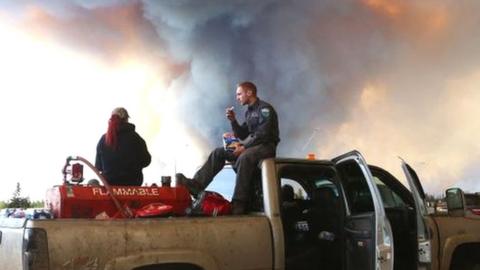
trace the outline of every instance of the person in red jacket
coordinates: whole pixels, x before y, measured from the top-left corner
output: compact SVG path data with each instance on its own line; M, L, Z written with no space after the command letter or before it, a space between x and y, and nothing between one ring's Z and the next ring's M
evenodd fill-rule
M142 169L150 164L151 160L151 156L144 140L135 130L135 125L128 122L129 114L125 108L120 107L114 109L109 120L107 132L101 137L97 145L95 166L104 176L110 185L131 186L140 186L143 182L143 176Z

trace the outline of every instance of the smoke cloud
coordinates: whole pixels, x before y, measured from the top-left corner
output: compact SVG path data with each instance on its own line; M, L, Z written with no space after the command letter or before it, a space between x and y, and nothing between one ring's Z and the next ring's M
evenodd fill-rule
M370 163L384 167L401 178L397 156L401 156L417 169L428 192L437 193L452 185L459 185L472 190L480 190L475 181L480 175L477 165L480 147L474 136L479 133L480 75L480 17L475 13L480 7L480 2L464 0L460 1L367 0L287 1L146 1L75 1L67 4L62 1L45 1L40 4L6 4L2 17L38 37L85 53L111 66L133 59L146 64L153 72L143 89L131 91L139 95L138 111L143 118L138 125L147 133L147 139L160 163L167 162L165 156L179 153L172 147L165 151L164 133L172 127L165 123L171 121L177 131L185 135L185 142L200 156L193 161L199 165L210 149L220 143L220 135L230 127L224 117L224 108L234 104L235 83L246 80L254 81L259 89L259 96L274 105L279 115L282 141L279 146L279 155L301 157L313 151L320 158L329 158L353 149L359 149ZM237 105L237 115L242 113Z

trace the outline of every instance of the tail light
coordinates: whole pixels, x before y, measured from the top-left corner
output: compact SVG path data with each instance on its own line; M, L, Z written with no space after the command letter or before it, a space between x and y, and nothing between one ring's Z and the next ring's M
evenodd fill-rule
M28 229L25 229L24 235L23 248L23 269L30 270L49 270L49 258L48 249L47 234L45 230L37 228L32 228Z

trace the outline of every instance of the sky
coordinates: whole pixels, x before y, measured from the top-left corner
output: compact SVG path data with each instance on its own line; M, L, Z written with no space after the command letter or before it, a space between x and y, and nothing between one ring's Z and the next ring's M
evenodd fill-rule
M312 151L320 159L328 159L354 149L360 150L368 162L387 169L404 182L400 167L400 156L416 169L427 193L440 194L448 187L459 186L470 192L480 191L479 176L480 145L476 137L480 132L480 18L478 14L480 2L471 0L415 0L231 1L153 1L91 0L0 1L0 113L2 120L0 139L1 201L11 197L17 182L21 185L23 195L35 200L43 200L47 189L62 182L61 170L68 155L79 155L94 163L96 143L106 130L108 119L113 108L120 106L127 108L138 133L145 139L152 157L152 164L144 169L145 183L159 183L161 176L182 172L191 177L214 147L221 145L221 134L231 128L223 113L225 108L234 105L238 116L245 110L235 102L234 96L236 83L249 79L257 84L259 97L273 104L279 116L281 140L277 155L284 157L304 157Z

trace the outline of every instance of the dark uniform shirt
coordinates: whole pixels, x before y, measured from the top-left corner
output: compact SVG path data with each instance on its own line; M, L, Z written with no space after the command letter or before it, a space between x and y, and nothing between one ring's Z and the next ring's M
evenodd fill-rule
M245 122L241 125L236 121L231 122L233 133L234 131L235 136L244 141L245 148L261 144L272 144L275 146L280 142L279 134L278 119L277 114L273 107L268 103L257 98L257 101L253 104L248 106L248 108L245 114Z

